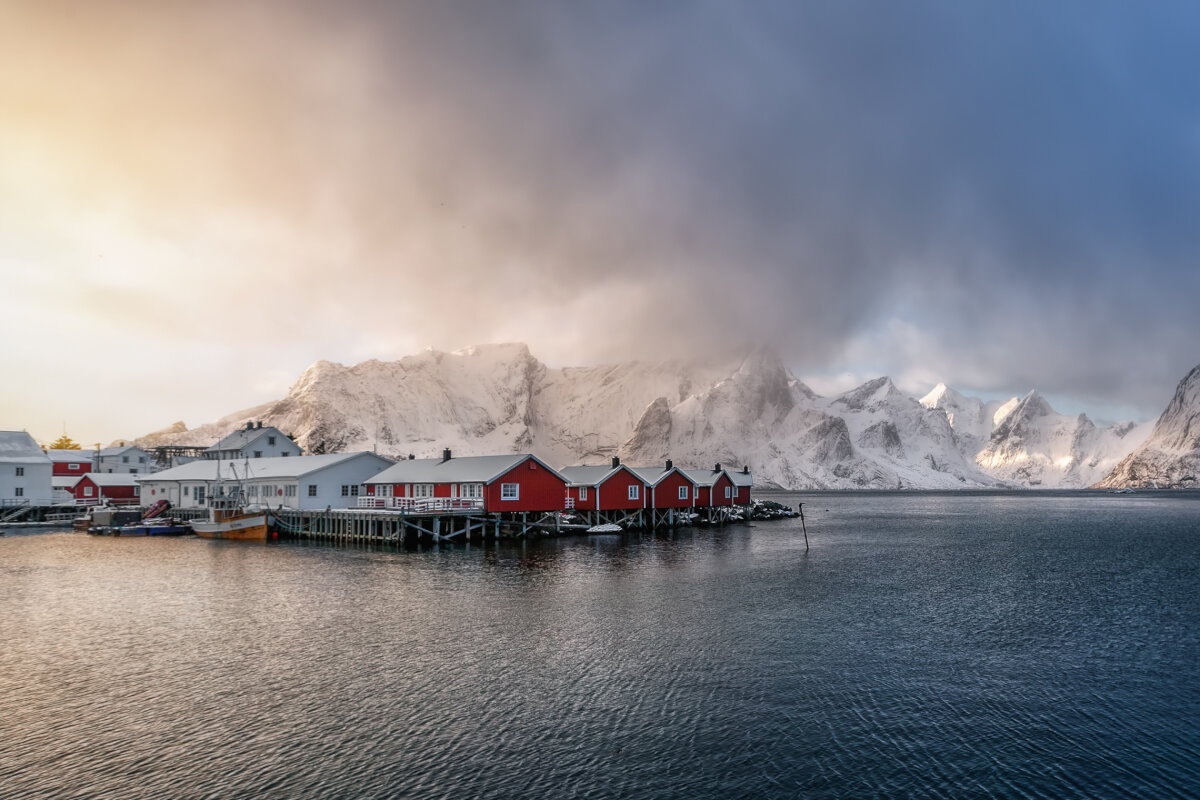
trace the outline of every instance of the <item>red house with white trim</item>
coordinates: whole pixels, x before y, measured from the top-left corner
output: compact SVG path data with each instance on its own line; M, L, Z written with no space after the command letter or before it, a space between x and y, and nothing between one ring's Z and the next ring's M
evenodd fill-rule
M76 503L106 503L116 505L126 504L135 505L140 503L140 488L137 482L137 475L132 473L117 473L90 473L83 476L75 485L73 491Z
M693 507L711 507L730 506L734 505L734 499L735 489L733 481L718 462L711 471L703 470L683 470L688 478L692 480L698 490L698 497Z
M727 472L733 483L735 488L734 501L734 505L743 506L749 506L751 503L752 475L747 465L740 471Z
M563 468L560 472L567 481L567 493L568 505L580 510L634 510L649 507L649 486L643 478L631 468L621 465L615 457L611 466L577 466Z
M684 509L694 507L698 493L696 485L682 470L673 466L672 462L668 460L665 467L639 467L634 470L646 483L649 488L650 496L648 507L659 510L670 509Z
M359 505L383 508L405 508L432 510L475 509L490 513L561 511L565 504L567 481L563 476L532 454L465 457L454 458L447 449L441 459L410 459L398 462L365 482L367 498L360 498Z
M78 477L93 471L93 457L89 452L75 449L47 449L46 454L52 462L52 476L59 477L69 476Z

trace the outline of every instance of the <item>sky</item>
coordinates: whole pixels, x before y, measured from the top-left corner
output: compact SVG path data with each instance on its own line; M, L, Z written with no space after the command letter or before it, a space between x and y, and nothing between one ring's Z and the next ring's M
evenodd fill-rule
M283 396L306 366L321 359L350 363L491 342L522 341L551 367L727 353L766 342L813 388L829 394L885 374L916 397L939 382L989 399L1042 391L1062 414L1085 411L1101 420L1156 418L1200 353L1200 47L1200 7L1193 3L840 1L610 2L134 1L0 0L0 429L26 429L43 441L65 432L85 444L141 435L183 419L190 427Z

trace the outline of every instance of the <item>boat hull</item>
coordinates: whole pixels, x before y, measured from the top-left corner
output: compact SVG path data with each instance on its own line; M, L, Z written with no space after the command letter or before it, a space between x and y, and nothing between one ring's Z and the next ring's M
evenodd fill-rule
M196 520L191 523L192 530L201 538L244 540L266 540L268 536L267 516L263 514L254 514L223 519L218 521L204 521Z

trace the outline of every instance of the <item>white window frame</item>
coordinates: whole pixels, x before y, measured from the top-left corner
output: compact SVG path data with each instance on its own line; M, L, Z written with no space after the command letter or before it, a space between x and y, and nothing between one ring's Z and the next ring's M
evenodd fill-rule
M520 483L502 483L500 489L500 499L503 501L515 501L519 500L519 495Z
M582 486L578 488L578 499L581 501L587 501L588 497L588 491L587 487L582 487Z
M77 470L81 469L81 465L77 463L70 463L68 467L69 470Z
M640 500L640 486L637 484L632 484L627 487L628 500Z
M726 500L731 498L731 487L726 485L725 490L725 496Z
M690 499L689 487L685 485L686 486L680 486L678 492L678 500L686 500Z
M14 492L14 497L24 497L24 487L15 487Z
M307 497L316 497L318 494L318 489L317 485L313 484L307 484Z
M25 473L25 468L22 466L17 466L15 469L15 477L23 477Z
M430 498L434 497L434 484L426 483L412 484L412 498Z
M93 487L87 485L84 489L84 497L92 497L94 494Z

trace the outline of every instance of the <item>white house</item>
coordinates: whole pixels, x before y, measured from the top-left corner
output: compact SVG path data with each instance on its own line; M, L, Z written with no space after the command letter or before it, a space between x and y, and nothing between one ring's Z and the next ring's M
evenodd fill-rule
M256 423L248 422L244 428L236 430L205 450L203 458L215 460L237 460L282 457L293 457L301 455L301 448L288 436L272 426L263 426L262 421Z
M393 465L391 460L370 452L249 459L241 461L198 460L139 478L141 503L149 505L164 498L178 508L200 508L216 492L230 492L240 485L250 502L268 506L304 510L355 507L363 482Z
M0 505L53 505L52 464L50 459L32 437L28 433L16 431L0 431Z
M143 474L151 471L153 463L151 458L147 452L141 448L133 445L122 444L117 446L103 449L99 451L95 472L102 473L124 473Z

